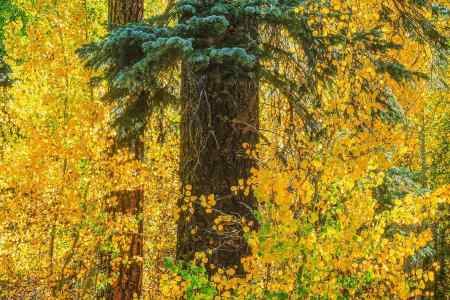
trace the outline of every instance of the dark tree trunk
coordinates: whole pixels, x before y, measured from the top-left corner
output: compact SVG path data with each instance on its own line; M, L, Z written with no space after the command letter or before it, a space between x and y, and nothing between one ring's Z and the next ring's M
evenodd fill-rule
M142 293L142 285L143 265L141 261L136 261L135 257L143 257L143 223L141 218L138 227L138 232L127 236L129 242L128 249L121 249L121 254L122 258L128 257L128 265L122 264L120 266L119 276L117 281L113 286L108 299L123 300L135 299L134 296L140 297ZM120 192L118 196L119 202L118 213L125 214L130 214L135 217L139 217L143 211L143 207L142 205L144 194L142 190Z
M136 190L134 191L123 191L116 194L119 203L118 207L112 209L112 215L123 214L127 214L140 219L137 233L133 233L126 237L129 242L128 249L121 249L121 254L122 258L127 258L128 263L120 265L119 275L118 279L100 298L119 300L125 300L134 299L134 296L141 297L142 287L143 264L134 258L143 256L143 221L141 217L143 210L144 190ZM118 26L133 22L143 21L144 5L144 0L109 0L109 26L110 30ZM144 156L144 145L138 136L133 136L126 142L126 146L135 156L135 158L142 161ZM108 255L101 261L111 274L111 261ZM132 53L127 60L133 60Z
M144 10L144 0L109 0L108 13L108 24L110 28L112 28L134 22L139 22L143 20Z
M442 213L443 217L436 221L435 225L433 227L433 233L434 237L435 249L437 261L439 268L436 272L434 286L434 299L446 299L445 297L449 295L450 289L449 290L450 266L449 262L450 246L448 240L448 213ZM443 212L448 211L448 205L444 204L439 209Z
M243 144L255 145L258 141L259 109L258 97L259 83L255 73L223 64L210 65L206 71L194 72L189 62L184 62L182 69L182 86L181 91L183 100L181 128L181 142L180 175L183 186L192 185L192 195L198 196L215 194L216 204L212 211L208 211L199 200L194 201L194 214L187 209L185 198L180 199L181 215L178 222L177 258L185 262L193 259L196 252L206 252L210 250L208 257L209 263L222 268L234 267L238 274L244 274L240 259L250 254L249 248L244 238L244 231L238 221L243 218L256 224L253 211L256 207L256 199L251 191L247 196L242 193L235 195L230 190L230 186L237 186L239 179L247 179L250 175L250 170L255 164L255 160L248 156L243 148ZM254 41L258 39L257 24L248 18L239 20L231 20L232 26L226 37L219 42L224 47L238 47L244 36ZM216 217L225 215L233 216L234 221L230 221L223 225L223 229L219 233L214 227ZM215 271L207 267L210 274Z

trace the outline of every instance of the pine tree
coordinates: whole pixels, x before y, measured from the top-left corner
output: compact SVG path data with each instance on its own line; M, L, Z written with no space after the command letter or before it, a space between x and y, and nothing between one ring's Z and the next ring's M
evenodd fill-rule
M143 265L135 257L143 257L143 220L140 219L143 212L144 190L135 190L133 191L122 191L114 194L118 200L118 206L112 208L112 214L131 214L134 218L138 219L138 232L129 237L129 243L128 248L121 253L122 259L127 258L128 264L122 262L120 268L117 281L110 287L100 293L99 298L123 300L132 299L136 296L140 296L142 292L142 283ZM131 23L139 22L143 20L144 6L143 0L109 0L108 7L109 23L109 27L112 31L113 29ZM124 147L130 150L137 160L143 161L144 149L144 145L139 136L131 134L126 136L126 138L116 141L112 152ZM102 258L103 269L107 269L110 277L112 275L111 258L108 253L103 253ZM122 59L122 64L126 64L136 59L135 53L127 53ZM110 85L110 90L114 91L115 87ZM141 94L137 97L144 97ZM140 106L139 109L145 109Z
M178 233L177 258L188 262L193 260L196 252L206 252L211 248L209 262L223 268L234 268L243 273L240 260L249 253L240 222L241 217L256 223L253 213L256 207L255 198L253 193L234 195L229 188L238 184L238 180L250 178L250 169L255 166L253 159L246 154L243 148L244 143L255 146L258 140L259 106L258 102L259 80L255 67L257 63L257 57L248 53L254 52L260 41L257 21L250 16L238 18L214 15L207 17L193 17L187 22L198 27L200 38L198 47L204 51L217 52L218 58L224 62L212 62L201 71L197 71L198 66L195 61L183 60L181 89L182 107L180 174L184 188L191 186L193 195L210 197L209 201L214 207L214 211L209 211L201 201L194 201L194 213L183 209L190 200L189 196L180 199L179 205L182 209L178 224ZM214 233L215 219L221 215L234 216L221 232ZM202 16L211 14L212 4L197 8L197 15ZM247 65L242 66L233 59L248 59ZM206 31L209 22L215 33ZM224 67L225 61L230 61L229 68ZM198 59L208 59L200 54ZM211 50L211 46L219 47Z
M401 48L400 44L394 42L381 29L383 23L394 22L412 38L429 44L438 49L448 49L446 37L441 34L423 12L432 8L430 1L397 1L391 6L381 6L376 23L366 27L350 25L354 16L350 8L336 5L335 1L274 0L179 0L165 14L142 23L119 28L103 40L82 48L79 53L87 60L87 67L104 70L105 78L112 82L117 90L111 96L116 98L120 113L116 116L121 131L141 134L147 121L148 113L157 106L180 105L182 114L180 172L185 197L179 201L181 216L178 223L177 258L186 261L192 260L197 252L207 252L211 263L221 268L235 267L240 274L244 271L240 260L249 253L240 221L245 218L257 227L255 198L251 190L237 197L229 189L246 179L255 165L253 159L241 148L244 143L251 149L258 141L258 94L263 84L283 96L303 120L305 128L313 139L326 135L327 128L320 116L324 95L322 89L336 90L345 78L339 78L339 70L346 64L356 71L368 68L370 72L383 73L400 83L424 77L420 72L409 70L389 54L389 50ZM384 85L361 78L361 89L368 94L375 94L382 106L389 110L389 97ZM334 32L326 33L322 21L325 17L336 24ZM219 216L226 217L228 221L223 229L217 230L213 221ZM147 97L127 102L129 96L144 93ZM123 64L123 57L134 53L136 59ZM181 72L181 83L166 75ZM358 104L358 93L351 93L350 100ZM147 111L138 109L141 105L149 107ZM354 106L364 110L364 104Z

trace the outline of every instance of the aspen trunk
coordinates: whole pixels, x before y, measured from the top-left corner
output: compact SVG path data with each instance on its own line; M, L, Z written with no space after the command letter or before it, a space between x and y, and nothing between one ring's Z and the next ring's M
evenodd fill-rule
M188 62L184 62L182 69L182 84L181 93L183 100L181 128L181 142L180 175L183 186L192 185L192 194L196 196L214 194L216 203L212 211L202 206L198 199L193 203L194 213L189 212L185 198L180 199L181 215L178 222L177 251L177 258L184 261L191 261L197 252L208 252L209 263L222 268L234 267L238 274L244 274L240 259L250 254L249 248L244 238L244 231L238 221L243 218L256 224L253 211L256 207L256 201L253 193L233 195L230 186L237 186L239 179L247 179L250 175L250 170L255 164L255 160L248 156L243 148L243 144L255 145L258 140L259 114L258 96L259 84L256 74L250 71L234 71L224 64L210 65L206 71L194 72ZM235 32L244 32L257 41L257 24L248 19L235 21L231 28L235 29L224 38L230 40L226 47L239 47L233 43ZM233 220L227 221L219 231L214 226L216 217L225 215L233 216ZM215 271L207 267L209 274Z

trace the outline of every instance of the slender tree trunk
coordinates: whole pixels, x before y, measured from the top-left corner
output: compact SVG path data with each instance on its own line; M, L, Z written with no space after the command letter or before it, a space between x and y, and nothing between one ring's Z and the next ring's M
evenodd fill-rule
M197 196L214 194L216 204L212 210L202 205L200 199L195 200L193 204L194 211L190 210L186 197L179 200L181 214L178 223L177 259L190 262L198 251L208 253L209 263L222 268L234 267L238 274L244 274L240 259L250 254L249 248L244 238L244 232L240 222L244 218L256 225L253 210L257 207L253 192L246 194L242 192L236 195L231 192L230 187L238 185L238 180L250 177L250 170L255 164L255 160L248 156L243 148L243 144L255 145L258 140L259 114L258 101L259 82L256 75L252 71L234 70L225 65L210 65L207 71L194 72L188 62L184 62L182 68L182 86L181 91L183 100L181 130L180 176L184 187L192 185L192 194ZM236 33L258 41L257 24L249 18L232 21L232 29L225 38L225 47L238 47ZM220 216L232 216L232 220L227 220L221 227L213 221ZM210 274L215 271L207 267Z
M140 297L142 293L142 284L143 266L142 262L135 259L143 256L143 224L142 219L139 219L138 232L126 237L129 240L128 249L121 249L121 256L123 261L127 257L127 264L121 262L118 279L110 291L108 291L107 299L122 300L136 299L133 297ZM118 194L119 206L116 211L121 214L129 214L138 219L144 210L142 205L144 194L142 190L136 190L134 191L125 191Z
M428 172L427 157L426 130L427 132L426 123L426 109L425 106L422 110L422 118L421 122L419 135L420 143L420 149L421 171L421 182L423 187L427 189L428 177L427 179Z
M143 190L137 190L133 191L124 191L117 193L119 205L114 209L114 214L127 214L139 219L138 232L126 237L129 242L128 249L123 249L121 254L123 262L126 257L127 263L122 262L120 266L119 275L118 279L100 298L119 300L126 300L133 299L141 296L142 286L143 264L134 258L143 257L143 221L142 219L144 194ZM109 28L111 30L118 26L133 22L138 22L143 20L144 6L144 0L109 0ZM131 152L135 154L135 158L142 161L144 156L144 145L138 136L130 137L126 145ZM111 261L108 255L102 263L107 264L106 268L111 272ZM129 60L134 60L130 53Z

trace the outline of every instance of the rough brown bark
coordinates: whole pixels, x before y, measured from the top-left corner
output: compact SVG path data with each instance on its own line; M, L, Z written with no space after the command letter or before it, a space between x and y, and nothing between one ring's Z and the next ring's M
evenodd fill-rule
M234 267L238 274L244 274L241 259L251 253L245 240L242 226L236 221L243 218L256 224L253 211L256 207L256 201L252 192L246 196L242 192L234 196L229 187L238 185L238 179L247 179L250 175L250 170L256 162L244 152L243 143L255 145L258 140L259 115L258 102L259 83L253 71L235 71L225 65L211 65L206 71L194 72L188 62L184 62L182 69L182 85L181 92L183 100L181 128L181 142L180 175L183 186L192 185L192 194L197 196L214 194L217 202L212 212L208 212L198 200L194 203L194 214L185 209L185 199L180 199L181 215L178 222L177 258L183 261L191 261L197 252L208 252L209 263L222 268ZM257 40L257 24L248 19L234 21L233 28L224 39L227 47L235 47L233 35L237 32L248 34L253 40ZM216 217L225 215L232 216L234 220L223 225L223 231L217 232L214 227ZM207 267L210 274L215 271Z
M142 286L143 264L134 258L143 256L143 222L141 217L138 227L138 232L127 236L129 243L128 249L123 249L121 254L123 258L128 257L128 263L120 265L119 275L118 280L99 298L119 300L125 300L134 299L135 296L140 297L142 290ZM144 0L109 0L109 28L112 29L118 26L133 22L143 21L144 5ZM128 214L138 218L143 214L143 206L144 194L143 190L136 190L134 191L125 191L117 193L118 200L119 204L117 208L113 209L113 214ZM134 154L136 159L143 160L144 152L144 145L142 141L137 137L131 137L126 146ZM110 257L105 257L102 263L108 264L107 269L112 270ZM134 60L130 54L129 60Z
M144 0L109 0L108 13L108 23L111 28L129 23L142 21L144 12Z
M143 266L141 262L134 259L137 257L143 257L143 223L141 219L138 226L138 232L128 236L129 242L128 249L122 249L121 255L128 258L128 265L122 264L120 266L119 275L118 279L109 295L108 299L123 300L135 299L134 296L140 297L142 293L142 284ZM142 206L144 194L142 190L137 190L130 192L123 192L118 195L119 203L118 212L122 214L130 214L133 216L138 217L143 211Z

